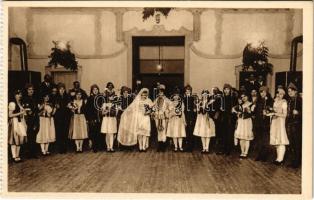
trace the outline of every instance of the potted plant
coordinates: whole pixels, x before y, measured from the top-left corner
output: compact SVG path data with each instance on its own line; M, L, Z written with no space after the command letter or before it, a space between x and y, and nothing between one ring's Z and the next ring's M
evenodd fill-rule
M61 41L52 41L55 46L56 47L51 48L52 52L49 57L50 59L48 66L53 66L57 68L57 67L61 65L62 66L66 69L74 71L77 70L78 66L78 63L76 59L74 54L71 52L69 42L65 43Z
M250 67L251 68L256 72L259 74L263 74L267 75L268 74L272 74L273 65L272 64L268 62L268 53L269 49L265 46L265 42L258 41L260 42L256 43L248 43L245 47L243 51L242 70L244 71L248 71Z

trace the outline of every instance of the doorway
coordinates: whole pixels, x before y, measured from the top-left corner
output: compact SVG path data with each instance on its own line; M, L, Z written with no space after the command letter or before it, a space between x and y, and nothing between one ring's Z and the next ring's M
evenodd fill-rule
M182 89L184 85L184 73L185 51L185 36L160 36L156 37L148 36L138 36L136 37L132 37L132 52L133 58L132 65L133 63L132 72L133 75L132 80L133 87L137 85L135 84L140 81L142 87L149 88L151 95L154 91L154 88L156 88L157 83L164 84L166 87L166 95L172 93L174 87L178 87Z

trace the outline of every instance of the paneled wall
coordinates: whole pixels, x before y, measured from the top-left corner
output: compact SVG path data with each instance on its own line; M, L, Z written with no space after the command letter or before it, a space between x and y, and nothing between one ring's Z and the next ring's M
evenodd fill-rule
M97 83L103 89L106 82L113 81L117 87L131 84L131 60L132 56L130 37L134 35L186 35L185 65L186 83L190 83L197 93L202 89L216 86L221 87L227 82L235 86L236 82L235 66L241 64L242 51L246 43L260 40L264 40L270 51L270 61L274 66L274 72L285 71L289 70L290 56L290 42L294 37L302 34L302 10L272 9L263 10L251 9L174 9L167 18L162 16L160 24L156 25L155 18L142 21L142 8L12 8L9 12L9 37L22 37L28 45L29 59L29 69L41 72L44 76L44 69L48 62L48 56L53 46L52 40L58 40L69 41L83 71L81 83L83 88L89 90L90 84ZM17 49L12 49L9 69L18 69ZM297 70L302 70L302 51L300 50L297 65ZM274 83L274 76L273 75L270 85L273 91Z

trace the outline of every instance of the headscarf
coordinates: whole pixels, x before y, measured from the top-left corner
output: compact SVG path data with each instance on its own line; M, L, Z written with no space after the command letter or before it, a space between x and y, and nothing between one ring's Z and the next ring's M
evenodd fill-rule
M141 98L141 95L145 92L149 93L149 90L146 88L142 88L135 98L133 102L128 106L121 116L120 124L117 138L119 142L123 145L128 146L132 146L137 144L137 127L139 122L138 118L139 114L139 106Z

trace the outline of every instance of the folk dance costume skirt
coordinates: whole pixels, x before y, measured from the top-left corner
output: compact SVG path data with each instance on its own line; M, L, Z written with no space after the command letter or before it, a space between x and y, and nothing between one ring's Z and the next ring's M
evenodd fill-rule
M287 135L285 124L285 118L281 117L276 117L272 119L270 130L270 145L288 145L289 143L289 141Z
M106 133L111 134L117 133L117 121L116 117L103 117L102 123L101 126L101 133L106 134Z
M21 145L25 143L26 141L26 131L27 127L25 122L24 119L21 119L20 123L17 118L13 118L9 120L8 127L8 144L13 145Z
M215 124L213 120L206 114L198 114L197 117L195 126L194 130L193 135L200 137L215 137Z
M166 135L167 137L176 138L181 138L186 137L186 133L183 116L181 117L177 116L173 116L175 117L170 118L168 124Z
M239 118L237 122L237 128L236 128L234 137L238 139L247 140L253 140L254 138L253 134L253 130L252 119L250 118L245 119L241 118Z
M82 140L88 138L88 133L86 120L84 114L74 114L71 120L69 134L69 138L71 139L78 140Z
M138 122L136 130L138 136L139 135L150 137L151 127L151 125L150 116L146 115L139 115L138 118Z
M39 131L36 138L36 142L39 143L48 143L55 142L56 135L55 130L54 120L53 117L40 117L39 122L40 122L40 126Z

